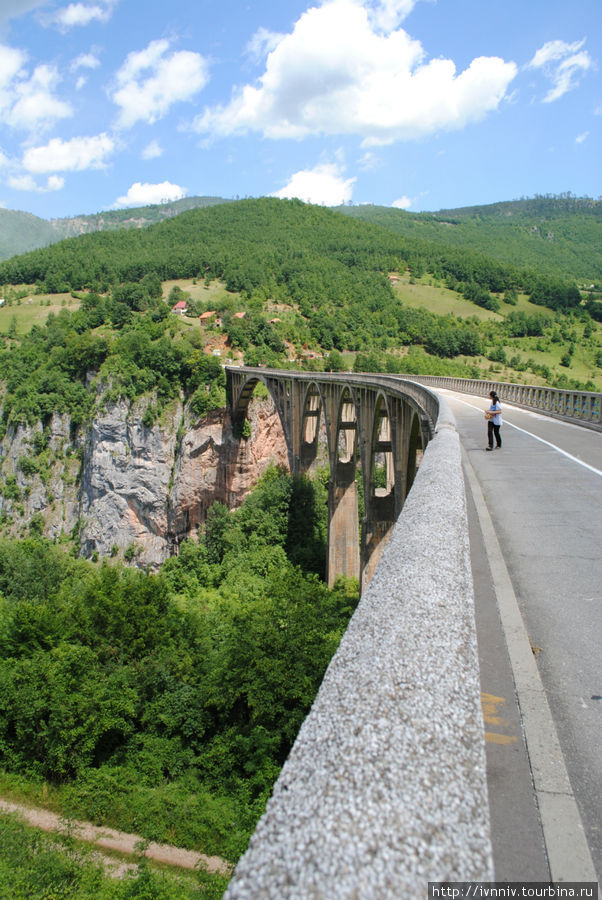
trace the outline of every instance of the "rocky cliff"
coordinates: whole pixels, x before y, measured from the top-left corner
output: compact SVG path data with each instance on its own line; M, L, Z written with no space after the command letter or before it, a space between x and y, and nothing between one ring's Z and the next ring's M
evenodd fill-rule
M237 507L265 469L272 463L287 465L286 448L278 416L270 400L254 401L250 407L251 436L246 440L235 439L227 411L216 411L201 421L192 419L188 409L176 401L157 424L147 429L142 422L148 400L132 403L122 401L104 408L86 431L74 430L67 416L54 415L46 429L40 424L9 429L0 443L0 522L4 535L20 536L33 529L53 539L71 538L79 542L84 557L124 556L142 566L157 567L188 537L195 538L211 503L218 501Z

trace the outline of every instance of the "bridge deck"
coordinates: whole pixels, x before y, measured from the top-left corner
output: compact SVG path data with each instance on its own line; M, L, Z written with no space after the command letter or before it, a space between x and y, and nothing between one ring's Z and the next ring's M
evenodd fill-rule
M508 590L514 593L530 641L536 652L536 663L552 715L568 773L598 876L602 875L602 828L600 798L602 794L602 673L600 663L600 642L602 631L602 434L506 405L504 409L503 448L492 453L485 452L486 426L482 412L487 403L482 398L442 391L454 413L475 495L490 519L510 581ZM522 738L519 719L513 719L513 698L490 670L483 681L491 721L490 760L499 780L492 787L503 793L517 787L516 771ZM519 805L513 813L506 802L496 826L496 797L492 797L494 853L498 878L521 878L518 869L527 872L530 863L513 855L520 851L538 857L536 832L524 844L525 822ZM477 607L497 580L495 565L489 559L474 560ZM535 770L536 806L545 816L547 803L562 800L563 788ZM530 694L518 691L523 716L529 713ZM554 773L553 749L544 738L542 749ZM536 858L535 870L541 872L541 858ZM484 547L476 547L476 557L483 554ZM480 646L481 655L494 649ZM505 785L499 773L508 773ZM504 859L504 853L515 856L513 860Z

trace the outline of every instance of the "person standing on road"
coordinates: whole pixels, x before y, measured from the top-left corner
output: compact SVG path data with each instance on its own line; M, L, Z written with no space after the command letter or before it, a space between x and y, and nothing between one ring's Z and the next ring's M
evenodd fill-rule
M495 435L496 449L501 449L502 443L500 431L502 423L502 409L499 397L496 392L492 390L489 394L491 401L490 407L486 412L487 423L488 427L488 445L485 450L490 451L494 450L494 437Z

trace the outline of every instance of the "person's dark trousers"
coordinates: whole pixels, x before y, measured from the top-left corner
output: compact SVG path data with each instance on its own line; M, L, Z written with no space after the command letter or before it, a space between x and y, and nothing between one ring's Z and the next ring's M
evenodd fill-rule
M496 425L490 420L488 423L488 439L489 447L493 448L494 444L494 434L497 447L501 448L502 444L500 428L500 425Z

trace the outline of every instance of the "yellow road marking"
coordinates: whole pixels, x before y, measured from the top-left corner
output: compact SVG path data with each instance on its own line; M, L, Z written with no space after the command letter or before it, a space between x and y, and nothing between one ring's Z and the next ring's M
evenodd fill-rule
M486 743L492 743L497 744L508 745L516 742L517 738L514 736L503 735L490 732L485 732L485 739Z
M505 719L500 713L501 708L506 702L505 698L484 692L481 692L481 700L484 722L490 726L505 726ZM507 745L516 742L517 737L485 731L485 742Z

